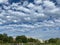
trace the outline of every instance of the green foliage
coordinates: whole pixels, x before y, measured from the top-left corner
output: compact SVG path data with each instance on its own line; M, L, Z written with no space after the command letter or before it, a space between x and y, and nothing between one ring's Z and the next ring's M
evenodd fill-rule
M22 43L33 42L39 42L39 40L31 38L27 38L27 37L23 35L21 36L17 36L16 38L10 37L12 36L7 36L7 34L3 33L5 34L0 34L0 43Z
M28 38L28 42L35 42L39 41L39 40L31 38Z
M56 40L52 38L48 40L50 44L51 43L56 43Z
M13 37L9 36L8 38L8 42L11 43L13 43Z
M4 35L0 34L0 43L4 42L3 41L3 36Z
M0 43L9 43L7 42L11 43L13 41L13 37L8 37L7 34L3 33L5 34L0 34Z
M56 43L58 45L60 45L60 39L58 39Z
M32 38L28 38L28 42L34 42L34 39Z
M60 39L58 38L54 38L56 39L52 38L47 41L50 43L58 43L56 42Z
M1 33L0 35L0 40L2 40L3 39L3 35Z
M27 43L27 36L26 38L23 34L22 36L17 36L16 39L17 42Z
M45 44L52 45L60 45L60 38L52 38L50 39L45 41Z
M5 45L9 45L11 43L18 44L22 43L21 44L23 43L25 45L60 45L60 38L52 38L48 40L45 40L45 43L39 43L41 42L37 39L31 38L27 38L26 36L22 35L23 36L18 36L15 38L14 38L11 36L7 36L7 34L3 33L5 34L0 34L0 44Z

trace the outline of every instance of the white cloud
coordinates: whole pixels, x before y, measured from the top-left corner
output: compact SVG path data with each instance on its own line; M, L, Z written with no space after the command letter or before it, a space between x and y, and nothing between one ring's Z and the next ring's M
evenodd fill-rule
M24 1L23 6L27 6L28 5L28 1Z
M42 0L34 0L34 3L37 4L37 5L42 3Z
M15 20L13 20L14 23L15 21L15 23L19 21Z
M30 21L32 19L30 17L26 17L24 18L26 21Z
M41 21L41 20L44 21L44 20L47 20L49 18L49 16L56 17L57 16L58 17L57 15L59 15L60 14L59 12L60 12L59 8L55 6L55 4L52 2L46 0L46 1L45 0L43 5L45 6L45 9L44 10L42 5L35 5L36 4L30 3L28 5L26 5L26 7L22 6L22 5L18 5L18 3L14 3L13 4L7 7L7 6L3 5L4 8L6 9L6 10L3 10L1 11L2 12L0 16L3 18L5 17L6 21L12 22L13 21L13 22L16 22L16 20L18 20L17 22L19 22L19 23L22 22L22 23L27 21L27 22L34 23L38 21ZM40 1L41 2L41 0L39 0L37 1L38 2ZM27 9L26 7L28 7ZM14 10L16 10L15 12ZM54 16L53 14L55 14ZM50 23L47 21L48 23ZM10 8L12 8L10 9ZM35 0L36 1L36 0ZM7 11L6 11L7 10ZM55 15L56 15L56 16Z
M3 7L5 10L9 10L10 8L10 6L7 6L3 5Z
M35 5L31 3L26 7L33 8L35 7Z
M45 2L44 0L44 6L48 9L53 9L57 6L54 5L56 4L52 2L46 0Z
M57 30L59 30L60 27L60 21L59 21L60 20L60 8L55 6L55 4L53 2L51 2L49 0L48 1L46 0L46 1L45 0L43 5L38 5L38 4L42 3L41 0L38 0L39 1L35 0L35 2L36 4L30 3L28 4L28 2L26 3L25 1L23 5L18 5L19 3L14 3L10 5L9 6L3 5L3 7L5 10L2 9L1 7L0 11L1 13L0 13L0 26L1 28L0 29L2 29L3 30L2 33L6 32L7 33L9 32L9 33L12 33L12 35L14 35L13 33L15 33L16 35L19 35L20 32L22 34L22 31L23 33L26 34L25 32L30 33L26 35L30 35L30 36L33 36L34 35L34 36L37 36L37 37L39 36L43 38L43 37L49 36L50 37L51 35L54 36L54 33L56 34L56 36L59 35L60 30L59 32ZM50 35L45 35L46 34L46 32ZM31 32L34 32L33 35L32 34ZM43 31L46 30L46 32ZM41 33L41 36L40 36L40 33ZM3 25L2 27L1 25ZM39 33L37 34L37 32ZM36 35L34 35L35 33ZM26 3L26 6L25 3ZM57 28L57 27L59 27ZM54 30L56 30L54 31ZM37 2L36 2L37 1ZM37 5L36 5L37 4ZM7 30L7 31L6 30Z
M3 24L1 21L0 24Z
M8 1L9 0L0 0L0 3L4 3Z
M56 22L60 23L60 19L55 19L55 23Z

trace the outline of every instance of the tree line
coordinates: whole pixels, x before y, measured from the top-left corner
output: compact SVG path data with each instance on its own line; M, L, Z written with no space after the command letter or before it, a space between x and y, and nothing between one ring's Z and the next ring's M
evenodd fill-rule
M16 36L16 38L11 37L13 36L8 36L8 35L4 33L5 34L0 34L0 43L26 43L31 42L35 43L36 42L40 44L41 43L40 40L32 38L28 38L24 35L18 36ZM59 43L60 45L60 38L52 38L48 40L45 40L44 42L45 44L50 43Z
M60 45L60 38L52 38L48 40L45 40L45 44L50 45Z
M0 34L0 43L22 43L33 42L38 42L36 41L41 42L37 39L31 38L27 38L27 37L23 35L19 36L16 36L16 38L14 38L11 36L7 36L7 34L3 33L5 34Z

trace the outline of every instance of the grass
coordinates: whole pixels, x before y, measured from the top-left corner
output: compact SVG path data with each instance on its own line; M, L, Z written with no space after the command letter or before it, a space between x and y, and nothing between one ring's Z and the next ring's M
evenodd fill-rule
M43 44L31 43L22 43L24 44L20 43L19 44L13 43L0 43L0 45L60 45L60 44L52 44L54 43L47 44Z

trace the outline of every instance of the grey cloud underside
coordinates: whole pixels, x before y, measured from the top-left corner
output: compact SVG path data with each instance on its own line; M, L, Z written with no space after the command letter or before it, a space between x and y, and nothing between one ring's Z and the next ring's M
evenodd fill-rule
M13 36L22 35L26 34L24 35L33 37L34 34L34 37L39 38L46 39L54 37L60 37L59 33L60 35L59 31L60 33L60 7L55 6L55 3L54 3L50 1L43 1L43 4L42 2L38 0L38 1L33 2L36 4L30 3L29 4L26 0L23 4L22 6L20 2L18 3L11 3L13 4L5 3L3 4L1 8L0 6L0 33L8 33L6 34ZM46 32L46 36L45 34Z

